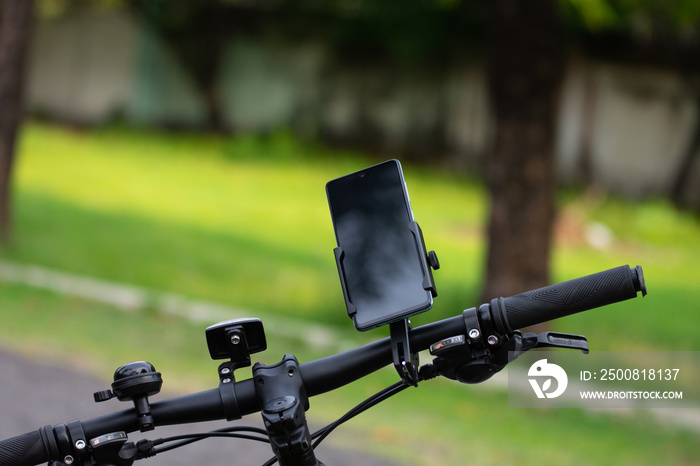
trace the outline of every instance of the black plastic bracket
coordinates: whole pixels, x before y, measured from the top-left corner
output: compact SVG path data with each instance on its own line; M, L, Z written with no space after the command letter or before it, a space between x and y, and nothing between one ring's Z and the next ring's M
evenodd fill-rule
M342 291L343 294L347 312L350 318L353 318L357 312L357 309L353 303L351 298L347 284L344 266L343 264L345 253L341 247L336 247L334 250L334 254L339 275Z
M77 419L70 421L66 424L73 448L77 457L82 462L88 462L90 455L90 451L88 447L88 443L87 438L83 430L81 421Z
M409 222L409 228L412 232L421 261L423 272L423 288L430 291L434 299L437 295L437 291L432 272L432 270L438 270L440 266L436 253L432 251L427 252L423 235L422 230L416 221Z
M236 368L236 364L230 361L221 364L218 369L219 376L220 380L219 385L219 392L224 410L225 417L227 421L238 420L242 417L238 403L235 387L234 371Z
M390 324L390 334L393 360L396 370L404 381L414 386L418 385L418 377L419 355L411 350L409 336L411 325L409 319L404 319Z
M227 421L241 419L241 414L235 391L235 383L234 371L239 368L250 366L251 362L250 354L266 350L266 340L263 325L260 319L254 318L242 318L221 322L207 328L205 332L208 346L212 359L230 359L218 366L219 384L219 392Z
M250 355L266 349L266 340L263 325L259 318L240 318L221 322L205 329L206 338L211 358L215 360L220 359L229 359L235 364L236 368L249 366L251 364Z

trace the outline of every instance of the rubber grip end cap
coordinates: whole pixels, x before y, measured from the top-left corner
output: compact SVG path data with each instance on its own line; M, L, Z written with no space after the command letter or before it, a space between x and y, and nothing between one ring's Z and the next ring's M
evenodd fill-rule
M635 291L641 292L643 297L647 295L647 290L642 268L642 266L638 265L632 270L633 277L634 276L633 280Z

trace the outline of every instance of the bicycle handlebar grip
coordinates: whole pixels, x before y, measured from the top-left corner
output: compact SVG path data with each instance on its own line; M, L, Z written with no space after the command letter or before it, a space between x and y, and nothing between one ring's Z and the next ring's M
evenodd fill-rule
M31 432L8 439L0 442L0 466L32 466L48 462L49 456L44 439L41 434L40 430Z
M505 298L494 299L491 303L491 312L494 325L498 331L510 333L514 330L602 306L636 297L639 291L646 296L646 289L641 265L634 268L625 265L608 270L557 284L552 285Z

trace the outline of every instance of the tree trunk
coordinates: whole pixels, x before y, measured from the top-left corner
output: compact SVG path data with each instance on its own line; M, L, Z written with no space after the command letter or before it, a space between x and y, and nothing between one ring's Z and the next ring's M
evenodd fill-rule
M0 12L0 242L5 244L9 243L11 230L11 189L10 184L15 148L16 137L22 116L22 101L24 72L32 19L34 0L2 0Z
M696 106L697 112L696 121L691 134L691 138L687 147L675 176L671 190L671 198L677 206L682 207L686 204L685 199L686 190L689 184L692 171L695 162L700 156L700 91L696 99Z
M555 2L548 0L495 0L493 4L491 23L491 50L489 68L489 85L496 122L496 132L493 150L487 162L486 170L491 199L491 216L488 228L489 246L487 258L487 282L482 296L486 301L499 296L507 296L548 284L550 248L555 211L554 202L555 180L554 133L558 94L564 69L562 43Z

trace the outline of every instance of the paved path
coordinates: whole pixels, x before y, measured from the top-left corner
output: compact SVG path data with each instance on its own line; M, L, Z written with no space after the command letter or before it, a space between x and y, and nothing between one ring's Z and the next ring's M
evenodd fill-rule
M105 414L118 409L127 409L127 404L112 400L97 405L92 399L93 392L107 388L103 382L82 374L76 370L30 359L0 348L0 440L35 430L47 424L56 425L76 418L87 419ZM210 439L136 463L148 466L235 465L260 465L273 456L269 446L258 442L222 439ZM392 466L391 463L367 457L357 452L340 451L321 444L318 451L318 458L329 466ZM157 438L189 432L202 432L234 424L216 422L193 425L161 428L147 434L147 438ZM260 420L249 417L241 425L261 425Z

